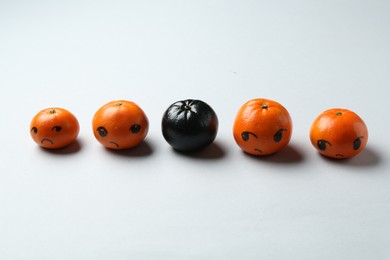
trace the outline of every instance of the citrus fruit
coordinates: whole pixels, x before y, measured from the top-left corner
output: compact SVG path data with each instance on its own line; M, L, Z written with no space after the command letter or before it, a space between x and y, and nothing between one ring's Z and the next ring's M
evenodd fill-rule
M248 101L242 105L237 114L234 122L233 131L234 138L239 147L247 153L260 156L272 154L284 148L289 143L292 133L292 120L287 110L282 105L275 101L262 98L257 98Z
M218 126L218 119L216 114L212 108L206 103L200 100L189 99L181 101L178 101L169 106L165 112L162 119L162 134L166 141L175 149L179 151L187 152L199 150L207 146L213 142L217 134Z
M104 105L97 110L92 121L93 132L96 139L104 146L111 149L128 149L136 146L144 140L148 132L148 127L149 125L147 117L142 109L138 105L133 102L124 100L120 100L116 101L112 101Z
M323 155L328 157L340 159L353 157L361 152L367 144L368 134L368 130L366 125L358 115L350 110L338 108L334 108L325 111L316 118L313 123L310 130L310 140L314 147Z
M78 135L79 131L79 125L78 121L74 115L67 110L62 108L55 107L51 108L44 109L37 113L33 118L30 124L30 132L31 136L36 143L42 147L50 149L55 149L62 148L69 145L74 142Z

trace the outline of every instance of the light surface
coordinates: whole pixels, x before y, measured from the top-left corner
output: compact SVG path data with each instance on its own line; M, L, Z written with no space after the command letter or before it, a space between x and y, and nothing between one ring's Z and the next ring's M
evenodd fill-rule
M0 167L0 259L95 259L390 259L390 134L389 106L390 66L390 1L102 1L4 1L0 3L1 162ZM239 107L247 100L259 97L274 99L284 105L290 112L294 125L292 140L287 148L274 156L257 158L244 154L234 142L232 131L233 120ZM196 156L187 156L173 151L162 137L160 126L163 113L172 102L189 98L201 99L213 107L219 118L219 131L214 144ZM354 159L340 161L326 159L316 152L309 140L310 124L319 113L331 107L349 108L361 116L367 124L370 134L366 149ZM104 149L94 138L91 127L92 116L101 105L116 99L132 100L143 108L150 121L150 130L145 142L131 151L115 152ZM52 106L64 107L75 114L81 126L78 142L66 150L50 151L40 149L29 136L30 119L40 110Z

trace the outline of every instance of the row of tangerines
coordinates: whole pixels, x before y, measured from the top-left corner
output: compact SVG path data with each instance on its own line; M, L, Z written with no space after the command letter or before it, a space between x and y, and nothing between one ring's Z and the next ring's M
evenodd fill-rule
M235 119L233 129L233 135L236 142L245 152L255 155L267 155L275 153L282 149L289 143L292 132L292 121L287 109L277 102L269 99L258 98L247 101L239 110ZM218 118L213 109L206 103L200 100L189 99L173 103L165 112L162 121L162 132L165 139L174 149L184 152L200 150L213 142L217 134L218 126ZM368 130L362 119L355 113L346 109L335 108L324 111L316 118L311 127L310 138L313 145L320 153L326 156L336 158L350 158L361 152L366 145L368 137ZM147 117L142 109L133 102L122 100L110 102L98 109L93 118L92 124L94 136L104 146L111 149L128 149L136 146L143 141L147 134L149 125ZM30 127L31 136L36 143L45 148L52 149L62 148L72 143L77 138L79 131L79 123L75 116L67 110L62 108L49 108L41 111L32 119Z

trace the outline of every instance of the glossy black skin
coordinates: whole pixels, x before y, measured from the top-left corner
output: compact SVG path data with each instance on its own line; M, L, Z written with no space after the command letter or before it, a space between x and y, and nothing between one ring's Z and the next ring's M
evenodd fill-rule
M199 150L206 147L213 142L217 134L218 126L218 119L216 114L212 108L203 101L188 99L189 100L178 101L169 106L165 112L162 119L162 133L166 141L176 150L184 152L190 152Z

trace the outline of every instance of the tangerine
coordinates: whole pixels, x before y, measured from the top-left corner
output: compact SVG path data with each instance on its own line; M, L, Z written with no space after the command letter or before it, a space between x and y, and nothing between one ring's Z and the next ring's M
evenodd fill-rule
M323 155L328 157L340 159L353 157L361 152L367 144L368 134L368 130L366 125L362 119L355 113L347 109L333 108L322 112L314 121L310 130L310 140L314 147Z
M169 106L163 115L162 124L162 134L165 139L175 150L183 152L191 152L200 150L206 147L212 143L216 137L218 129L218 118L216 113L208 104L203 101L194 99L188 99L184 100L178 101Z
M37 113L33 118L30 124L30 132L31 136L36 143L42 147L50 149L55 149L62 148L69 145L76 140L79 132L79 125L78 121L74 115L67 110L62 108L55 107L51 108L44 109Z
M133 102L124 100L120 100L116 101L112 101L99 108L95 114L92 121L93 133L97 140L104 146L111 149L126 149L135 147L144 140L148 132L149 125L147 116L139 106Z
M272 100L261 98L258 98L247 101L239 110L234 121L233 132L234 138L239 147L247 153L260 156L272 154L277 152L284 148L290 141L292 133L292 121L287 109L277 102Z

